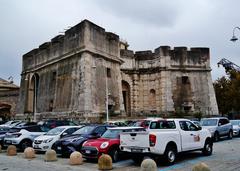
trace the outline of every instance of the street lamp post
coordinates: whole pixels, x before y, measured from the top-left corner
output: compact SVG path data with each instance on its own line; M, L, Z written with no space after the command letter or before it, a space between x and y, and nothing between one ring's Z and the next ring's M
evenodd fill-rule
M108 77L106 73L106 122L110 121L109 120L109 116L108 105Z
M36 92L37 85L37 81L35 73L33 76L34 78L34 96L33 111L33 121L36 122L37 121L36 116L36 110L37 102L36 104L37 96L37 90Z
M233 35L231 39L230 40L230 41L235 42L239 39L235 36L235 31L236 29L240 30L240 27L234 27L233 31Z

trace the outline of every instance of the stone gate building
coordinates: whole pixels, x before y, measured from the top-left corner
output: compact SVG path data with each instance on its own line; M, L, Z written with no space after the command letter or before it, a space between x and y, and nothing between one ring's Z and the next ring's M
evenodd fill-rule
M208 48L192 48L189 50L185 47L176 47L173 49L167 46L161 46L153 51L144 51L134 52L127 49L127 44L120 41L119 36L113 33L107 32L102 28L87 20L85 20L66 31L64 35L59 35L55 37L49 42L44 43L37 48L23 55L23 65L21 77L20 94L20 104L18 108L18 113L35 113L39 119L44 118L57 117L67 117L94 120L100 120L100 118L105 118L107 109L111 117L130 117L151 115L160 116L176 112L178 109L186 112L200 112L211 115L217 114L218 110L211 78L210 57Z

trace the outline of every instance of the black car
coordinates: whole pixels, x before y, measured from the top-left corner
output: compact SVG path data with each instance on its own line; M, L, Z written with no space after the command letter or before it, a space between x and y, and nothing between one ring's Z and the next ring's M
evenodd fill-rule
M76 151L80 151L83 143L87 140L90 139L94 139L98 138L106 131L108 127L112 127L113 126L105 125L90 125L86 126L83 126L85 127L81 128L72 134L63 138L62 138L56 142L55 143L52 148L58 153L56 154L60 154L63 156L69 156L72 152Z
M1 126L0 129L0 144L3 148L4 142L4 138L6 134L10 129L10 128L5 126Z

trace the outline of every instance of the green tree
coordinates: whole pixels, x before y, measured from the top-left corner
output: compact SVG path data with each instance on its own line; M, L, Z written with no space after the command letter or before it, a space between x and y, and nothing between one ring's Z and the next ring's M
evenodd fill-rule
M234 70L231 70L227 72L227 77L224 76L215 81L213 85L214 85L215 92L219 111L221 114L228 114L232 112L235 112L240 111L240 73Z

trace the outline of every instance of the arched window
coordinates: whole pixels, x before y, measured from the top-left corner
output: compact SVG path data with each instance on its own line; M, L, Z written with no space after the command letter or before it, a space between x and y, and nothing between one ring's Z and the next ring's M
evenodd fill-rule
M156 91L153 89L150 90L149 100L149 104L150 110L156 110Z

